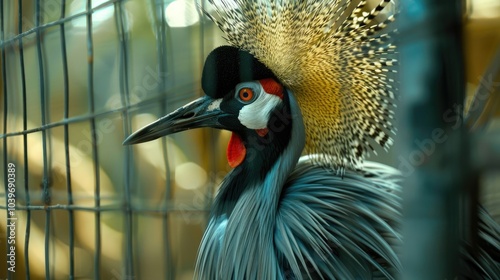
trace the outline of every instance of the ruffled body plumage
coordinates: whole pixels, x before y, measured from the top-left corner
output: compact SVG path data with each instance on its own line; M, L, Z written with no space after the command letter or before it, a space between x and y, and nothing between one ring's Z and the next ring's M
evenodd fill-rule
M276 212L263 212L259 206L261 195L259 188L247 191L237 204L229 217L224 215L212 218L208 226L201 244L197 266L198 278L203 279L394 279L401 267L396 251L401 242L399 227L401 221L400 176L399 172L387 166L370 162L365 163L363 172L346 171L343 178L333 175L325 177L325 168L314 163L315 159L309 156L303 158L287 179Z

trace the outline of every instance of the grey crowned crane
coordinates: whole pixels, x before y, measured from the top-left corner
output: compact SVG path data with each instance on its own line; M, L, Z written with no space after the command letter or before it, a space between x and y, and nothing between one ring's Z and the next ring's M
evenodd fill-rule
M200 246L195 275L200 279L395 279L402 270L398 248L402 242L400 231L401 215L401 174L391 167L363 160L375 143L386 149L392 144L395 81L389 75L393 72L395 47L391 42L393 15L378 23L372 21L391 1L382 1L369 12L362 12L366 1L217 1L212 4L217 16L211 18L226 35L229 45L216 48L206 59L202 76L202 87L206 95L157 120L129 136L123 144L137 144L192 128L209 127L232 131L227 151L228 164L234 169L223 180L211 209L210 220ZM490 253L499 253L497 249L485 249L479 259L464 258L478 277L499 277L498 261ZM498 241L499 227L483 213L481 225L484 234L480 235L488 246Z

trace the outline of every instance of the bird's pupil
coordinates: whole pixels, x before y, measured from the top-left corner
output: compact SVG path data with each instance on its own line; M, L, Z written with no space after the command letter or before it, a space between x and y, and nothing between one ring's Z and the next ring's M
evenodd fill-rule
M244 88L239 91L239 98L243 101L247 102L248 101L253 98L253 93L251 89L245 88Z

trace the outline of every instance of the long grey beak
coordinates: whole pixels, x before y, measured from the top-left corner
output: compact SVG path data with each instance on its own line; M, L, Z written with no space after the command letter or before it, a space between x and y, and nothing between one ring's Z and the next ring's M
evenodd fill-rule
M211 127L218 128L222 126L217 122L219 117L228 115L219 109L220 100L215 100L207 96L204 96L182 107L167 115L140 129L129 136L124 140L123 145L137 144L154 140L163 136L179 132L190 129L204 127Z

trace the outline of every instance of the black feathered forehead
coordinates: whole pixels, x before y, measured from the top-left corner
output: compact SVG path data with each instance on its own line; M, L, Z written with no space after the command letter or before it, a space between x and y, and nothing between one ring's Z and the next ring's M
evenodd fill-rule
M221 98L234 89L237 84L244 82L269 78L273 78L277 80L272 71L259 61L250 53L234 47L228 46L221 46L211 52L206 59L202 74L202 88L207 95L214 99Z

